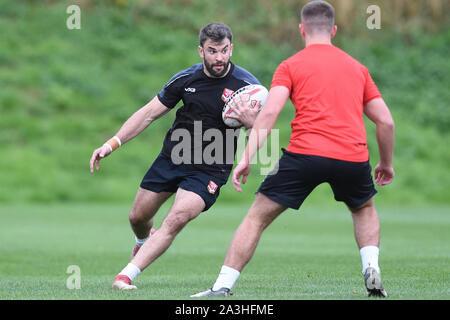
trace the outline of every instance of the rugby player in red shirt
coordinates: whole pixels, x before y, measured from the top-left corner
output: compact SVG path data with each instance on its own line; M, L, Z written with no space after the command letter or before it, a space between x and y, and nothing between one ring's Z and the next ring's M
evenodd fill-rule
M325 1L311 1L302 8L300 30L305 43L305 48L281 63L274 74L267 102L255 122L243 157L233 172L233 183L236 190L241 191L240 178L244 184L250 171L250 163L257 151L264 143L289 97L296 109L295 118L291 123L292 129L290 141L278 164L278 170L267 176L259 188L254 201L246 217L237 230L229 248L217 281L211 289L197 294L192 297L215 296L227 296L242 270L252 257L264 229L287 208L299 209L303 201L317 185L325 182L330 184L336 200L345 202L352 214L356 241L361 253L363 274L368 296L388 296L382 284L378 262L379 251L380 225L373 198L376 193L371 174L363 113L376 124L376 133L379 149L380 161L374 171L375 181L380 186L391 183L394 177L393 162L394 134L394 123L389 110L366 67L330 42L338 30L334 23L334 8Z

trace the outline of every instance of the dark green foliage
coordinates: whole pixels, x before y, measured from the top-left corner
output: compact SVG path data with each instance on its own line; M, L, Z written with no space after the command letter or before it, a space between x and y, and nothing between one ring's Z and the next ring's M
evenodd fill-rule
M0 202L106 201L111 202L131 202L141 178L160 150L163 137L173 120L174 111L157 121L151 127L101 163L101 170L91 177L87 164L93 150L114 134L128 117L152 98L175 72L201 61L196 52L198 28L212 21L224 21L232 27L235 37L233 61L251 71L268 87L274 70L279 63L302 47L297 31L297 13L268 1L261 7L245 1L237 1L222 11L217 10L212 1L170 1L153 4L149 1L82 1L82 30L67 30L66 25L68 1L0 1ZM338 33L335 43L368 66L395 118L397 133L395 166L397 177L393 185L380 189L380 201L394 203L449 203L448 191L450 187L449 162L449 69L448 51L450 39L449 29L428 33L419 28L400 32L385 29L365 32L357 38L352 31ZM235 192L230 183L222 190L221 200L249 201L263 178L259 173L258 166L254 167L243 195ZM287 146L293 110L290 102L283 111L276 125L280 130L280 147ZM377 162L377 148L373 124L367 123L372 166ZM321 185L308 201L315 202L333 201L328 187ZM267 10L271 5L277 14L269 15ZM243 14L252 8L256 11L252 16ZM290 29L285 21L295 23Z

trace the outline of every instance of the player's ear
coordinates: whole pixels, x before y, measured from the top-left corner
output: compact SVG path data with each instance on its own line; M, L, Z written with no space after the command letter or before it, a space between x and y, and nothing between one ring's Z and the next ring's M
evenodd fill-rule
M199 45L198 48L198 52L201 58L204 59L204 52L203 47Z
M230 45L230 58L232 55L233 47L234 47L232 43Z
M299 30L302 37L305 38L305 30L304 25L300 23L299 26Z
M337 31L337 25L335 25L332 27L331 33L331 37L332 39L335 35Z

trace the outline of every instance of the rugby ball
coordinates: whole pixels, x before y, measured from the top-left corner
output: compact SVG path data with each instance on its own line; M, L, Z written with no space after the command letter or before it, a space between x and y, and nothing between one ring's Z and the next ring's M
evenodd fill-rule
M257 106L259 101L261 104L259 108L258 113L262 108L265 103L268 95L268 91L263 85L251 84L253 85L248 85L241 88L232 94L223 107L222 116L224 122L227 126L235 128L241 127L242 123L237 119L229 118L229 115L235 115L235 112L230 108L234 103L235 99L241 100L240 99L250 107Z

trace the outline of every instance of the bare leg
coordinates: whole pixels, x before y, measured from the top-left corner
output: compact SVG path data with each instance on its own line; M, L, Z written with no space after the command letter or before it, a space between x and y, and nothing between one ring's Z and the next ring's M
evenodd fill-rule
M146 241L133 259L132 259L131 263L138 267L142 271L147 267L161 255L166 251L173 241L175 237L189 221L197 217L202 212L205 207L204 201L200 196L195 193L179 188L176 194L175 200L173 205L157 232L154 233L151 241Z
M366 287L368 296L388 297L383 285L380 276L380 269L378 264L380 233L380 225L377 213L374 206L373 198L358 208L351 208L352 216L354 223L355 238L360 251L362 263L362 272L364 275L364 280Z
M274 219L287 208L271 200L263 194L258 193L253 203L246 216L236 231L232 241L228 249L225 260L218 277L212 288L208 290L191 296L192 297L217 296L228 296L230 291L241 272L253 256L263 231L272 223Z
M379 247L380 235L380 225L377 212L375 208L373 198L372 198L358 208L350 208L354 224L354 232L356 241L359 248L360 249L366 246L374 246Z
M267 226L287 208L271 200L262 194L258 193L247 215L237 230L230 245L225 258L224 265L232 268L241 271L253 256L262 233Z
M134 201L129 217L131 227L137 238L142 239L148 237L150 229L153 225L153 218L161 206L173 193L165 192L157 193L141 188L139 188Z

